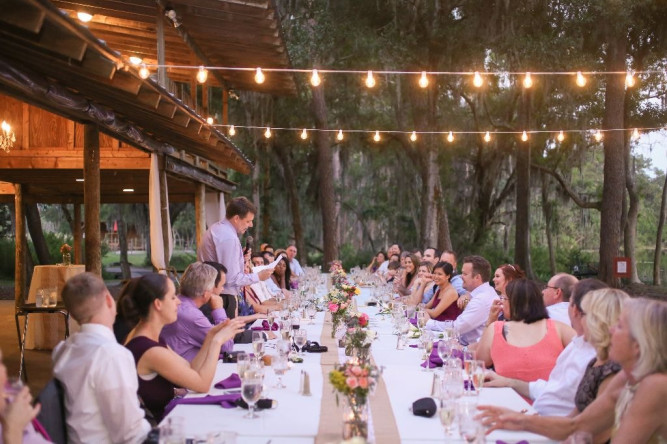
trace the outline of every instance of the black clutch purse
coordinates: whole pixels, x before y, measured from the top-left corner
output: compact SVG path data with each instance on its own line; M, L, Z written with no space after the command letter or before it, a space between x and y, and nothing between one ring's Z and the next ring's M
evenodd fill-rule
M414 403L413 401L412 410L413 414L417 416L430 417L434 416L437 410L437 407L435 401L429 397L417 399Z
M302 349L306 351L306 352L313 353L320 353L327 352L329 348L325 346L321 346L318 342L314 341L308 341L307 345Z

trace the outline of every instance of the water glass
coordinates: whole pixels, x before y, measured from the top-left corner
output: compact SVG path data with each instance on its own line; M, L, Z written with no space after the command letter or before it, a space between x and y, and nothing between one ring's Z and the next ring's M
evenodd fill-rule
M451 437L452 435L452 426L456 417L456 402L452 399L441 397L440 402L439 417L442 425L444 426L446 436Z
M261 378L245 378L242 383L242 397L248 405L249 411L244 417L250 419L258 418L259 416L255 414L255 404L259 399L261 395L263 382Z
M261 357L264 353L264 348L265 338L263 332L259 331L254 331L252 334L252 345L255 356Z
M237 372L241 379L243 379L246 372L249 366L249 356L244 352L239 352L237 355Z
M466 442L471 443L476 441L484 436L484 429L482 425L475 417L477 414L477 402L474 402L470 399L461 399L458 404L458 422L460 435Z
M294 336L294 342L300 354L304 355L303 347L306 345L307 341L307 331L304 329L300 329L295 331Z
M282 383L282 376L287 372L288 368L288 360L287 355L281 354L273 357L272 363L272 367L278 379L273 388L283 389L287 387Z
M37 290L35 303L36 301L36 307L40 308L41 307L47 307L48 305L48 294L45 289L42 288ZM47 300L45 301L45 295Z

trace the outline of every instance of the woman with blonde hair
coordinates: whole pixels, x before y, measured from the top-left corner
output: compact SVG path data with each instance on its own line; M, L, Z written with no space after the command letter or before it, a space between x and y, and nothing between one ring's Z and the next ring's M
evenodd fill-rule
M596 440L604 439L604 434L611 428L611 443L648 443L652 444L667 443L667 404L665 400L667 396L667 302L640 298L625 300L618 322L610 330L609 358L617 362L622 370L608 383L607 387L583 412L573 417L543 417L518 413L504 408L489 406L480 406L482 422L489 427L488 432L499 429L531 431L561 441L576 432L590 433Z

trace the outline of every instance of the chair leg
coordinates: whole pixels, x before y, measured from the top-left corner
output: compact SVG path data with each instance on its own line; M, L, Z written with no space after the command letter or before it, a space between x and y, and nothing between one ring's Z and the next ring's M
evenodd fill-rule
M65 338L66 340L69 336L69 316L70 318L69 312L68 312L63 313L63 314L65 318Z
M27 333L29 316L26 312L25 317L25 321L23 335L21 339L20 350L20 362L19 375L19 379L23 378L26 383L28 380L26 368L25 363L25 342ZM18 326L18 321L17 324Z

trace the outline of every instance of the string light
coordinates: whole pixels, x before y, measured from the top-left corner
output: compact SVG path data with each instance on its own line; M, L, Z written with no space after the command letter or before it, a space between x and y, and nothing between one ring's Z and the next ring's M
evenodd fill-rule
M636 128L632 131L632 135L631 136L633 140L638 140L640 138L640 134L637 128Z
M415 131L412 131L411 136L410 134L410 139L413 143L414 142L417 140L417 136Z
M558 141L561 142L563 141L565 137L563 131L561 130L558 135L557 138Z
M271 139L272 133L270 127L267 127L264 133L265 138L269 139L270 137Z
M130 55L129 60L131 64L137 66L141 64L143 60L140 57L136 56L131 56Z
M316 87L320 85L321 83L321 79L318 73L317 69L314 69L313 68L310 83L311 81L312 86Z
M454 136L452 131L451 130L448 134L447 139L447 141L451 143L452 142L454 141Z
M231 125L228 131L228 135L233 137L236 133L236 129L235 129L234 125Z
M339 129L337 136L337 140L340 141L341 141L345 138L344 137L342 130Z
M201 66L198 71L196 77L197 81L202 84L206 82L208 75L208 71L202 66Z
M532 78L530 72L526 72L523 82L524 89L525 88L530 88L534 85L533 84Z
M429 82L428 77L427 79L426 72L424 71L422 71L421 76L418 82L420 87L422 88L426 88L428 86Z
M77 16L80 21L84 23L87 23L91 21L93 17L93 15L89 13L81 11L82 12L77 12Z
M594 136L594 138L596 142L600 142L603 138L603 136L600 130L597 130L597 131Z
M255 81L257 84L261 84L264 83L265 79L265 76L261 68L256 68L255 78L254 76Z
M474 72L473 81L473 85L478 88L479 88L483 85L483 81L482 77L479 72Z
M206 122L207 120L207 124L212 125L214 123L214 119L211 117L207 117Z
M0 136L0 149L4 150L5 152L9 152L10 148L13 146L16 141L15 133L12 130L10 124L3 120L0 126L1 131Z
M523 131L522 135L521 136L521 140L525 142L528 140L528 135L526 131Z
M150 78L150 70L144 65L142 65L139 71L139 76L143 79L147 79L149 76Z
M487 143L491 141L491 137L489 132L487 131L484 136L483 139Z
M300 139L306 140L308 136L307 132L308 131L304 128L301 133L300 137L302 138Z
M581 71L578 71L576 75L576 83L579 87L583 87L586 85L587 81Z
M367 77L366 78L365 83L368 88L373 88L376 84L376 82L373 76L373 72L372 71L368 71L367 73Z
M631 88L635 86L636 82L636 80L632 71L628 71L626 75L625 81L625 85L627 88Z
M381 135L380 137L379 131L376 130L375 133L374 137L373 135L373 139L375 142L379 142L381 139Z

